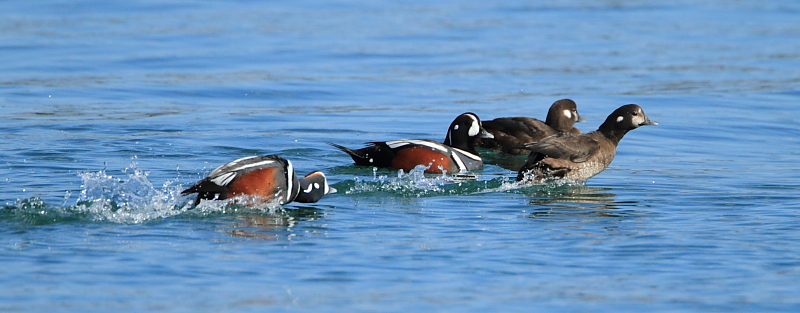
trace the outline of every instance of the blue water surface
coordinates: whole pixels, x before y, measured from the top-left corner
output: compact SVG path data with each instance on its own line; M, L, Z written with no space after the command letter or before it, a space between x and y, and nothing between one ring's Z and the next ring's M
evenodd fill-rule
M300 1L278 2L240 1L0 1L0 257L0 310L32 312L154 311L387 312L440 311L476 312L499 311L755 312L800 310L800 170L800 110L800 4L792 1L573 1L512 1ZM481 150L487 162L475 180L459 181L452 177L354 166L350 158L326 142L358 147L369 141L411 138L443 140L448 125L460 112L473 111L484 119L522 115L544 119L549 104L561 98L574 99L587 122L575 125L586 132L595 129L617 106L636 102L660 125L643 127L626 134L609 169L584 183L520 186L514 183L515 172L504 168L525 159ZM190 210L192 198L179 193L221 164L247 155L279 154L291 160L300 174L321 169L339 191L315 203L262 208L209 204Z

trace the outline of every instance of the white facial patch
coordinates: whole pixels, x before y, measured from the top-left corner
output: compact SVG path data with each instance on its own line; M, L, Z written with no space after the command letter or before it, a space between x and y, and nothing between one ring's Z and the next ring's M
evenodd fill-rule
M459 125L455 125L453 129L456 130L460 129L459 128Z
M470 128L468 132L468 134L470 137L475 136L479 133L480 129L480 126L477 120L475 119L474 118Z
M644 123L644 118L641 116L644 114L640 115L633 116L632 120L635 126L636 125L642 125L640 124Z
M570 110L563 110L563 115L567 117L569 119L573 118L572 117L572 114Z
M320 172L317 172L324 178L323 183L324 190L323 188L324 194L326 194L330 193L331 189L327 183L327 179L324 173ZM320 186L318 183L314 183L315 188L320 188ZM334 192L336 191L334 190L333 190Z
M616 120L616 122L620 122L623 121L624 117L622 116L618 116Z
M304 190L302 191L305 193L310 193L314 187L312 185L308 185L308 187Z

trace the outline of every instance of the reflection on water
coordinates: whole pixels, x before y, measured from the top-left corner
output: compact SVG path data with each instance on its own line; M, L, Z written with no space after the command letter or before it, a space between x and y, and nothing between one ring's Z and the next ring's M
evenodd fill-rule
M535 211L527 217L538 218L557 215L562 216L610 217L622 217L626 215L618 209L622 206L628 206L635 205L637 202L621 202L616 200L617 194L608 192L614 190L610 188L592 187L581 185L566 185L553 188L542 186L527 192L530 197L529 204L536 207Z
M604 206L613 207L615 203L614 199L617 195L609 192L612 188L593 187L582 185L565 185L552 189L533 189L528 195L532 197L529 204L536 205L546 205L554 203L565 204L579 204L590 205L592 204Z
M320 219L323 215L322 211L313 207L295 207L292 209L280 209L267 214L258 214L238 216L236 220L226 232L234 237L249 238L255 238L267 240L276 240L297 235L290 229L302 221L308 221ZM308 231L307 232L312 233L315 231Z

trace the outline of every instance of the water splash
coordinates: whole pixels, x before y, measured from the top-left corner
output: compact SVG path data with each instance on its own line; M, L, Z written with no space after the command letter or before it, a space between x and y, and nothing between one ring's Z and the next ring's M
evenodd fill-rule
M60 206L49 205L40 198L19 199L14 203L0 208L0 220L17 220L32 225L43 225L62 222L83 221L135 224L164 219L179 215L191 218L201 218L232 214L273 214L283 209L277 201L265 202L254 197L243 196L219 201L202 201L197 207L192 207L194 197L179 194L184 189L182 185L169 180L157 187L148 178L149 172L139 169L136 162L132 162L129 167L125 168L121 177L116 177L107 173L105 169L97 172L82 172L78 174L82 180L81 191L74 205L68 205L73 192L67 191Z
M158 189L147 179L148 173L136 167L135 161L122 172L128 176L124 178L119 178L108 175L104 169L98 172L84 172L78 173L82 180L81 193L73 206L67 206L73 192L66 192L61 206L49 205L39 197L18 200L12 205L4 206L2 212L2 219L22 221L31 225L42 225L63 222L83 221L125 223L141 223L164 218L180 214L189 209L191 203L184 197L180 196L180 186L167 181Z
M190 203L180 194L181 186L173 185L173 181L166 181L160 188L156 188L147 177L149 173L138 168L136 162L132 162L130 166L122 171L127 175L127 179L113 177L104 170L97 172L85 172L79 173L82 180L82 190L76 204L70 210L88 214L95 220L122 223L138 223L170 217L184 212L190 209Z
M369 195L377 193L388 193L393 196L404 197L418 197L452 195L461 195L506 192L528 194L532 192L538 193L545 192L562 187L583 186L586 181L576 181L568 179L551 179L540 183L534 184L529 181L523 182L517 182L515 176L499 175L492 175L490 179L486 180L487 175L473 173L437 174L425 174L425 166L419 165L407 173L399 169L396 176L379 175L376 167L372 169L372 179L364 179L356 176L353 180L342 181L333 186L347 195Z
M585 181L578 181L565 178L555 178L542 181L544 182L535 183L531 180L521 181L517 181L513 179L504 182L500 186L482 190L481 193L487 193L504 192L515 191L523 193L530 193L531 191L538 192L549 192L554 189L557 189L561 187L576 187L585 186Z
M345 181L335 184L336 188L346 194L368 195L378 193L388 193L394 196L403 197L415 197L468 194L499 187L507 182L507 178L501 177L485 180L480 180L481 176L473 173L441 174L425 174L426 166L420 165L408 172L399 169L396 176L377 175L377 171L373 170L373 176L369 181L356 176L353 180Z
M184 189L180 184L175 185L173 181L167 181L160 187L154 186L147 177L149 173L138 168L133 161L130 166L122 172L128 175L126 179L119 178L108 175L105 171L80 173L83 182L81 194L72 210L90 214L95 220L122 223L139 223L166 218L181 214L193 217L204 217L229 214L273 213L282 208L278 200L265 202L254 196L244 196L218 201L204 201L192 208L193 196L184 196L179 193Z
M188 215L198 217L204 217L231 214L272 214L283 213L283 208L278 199L273 199L269 201L264 201L261 197L253 195L244 195L224 200L203 200L198 205L187 212Z
M447 175L444 175L430 178L425 176L424 171L427 167L420 165L406 173L402 170L398 170L397 176L393 178L381 175L377 175L377 172L373 171L373 177L371 181L364 181L357 177L355 179L354 184L351 188L347 188L345 194L382 192L389 192L402 195L411 195L420 196L431 193L440 193L445 180L441 179Z

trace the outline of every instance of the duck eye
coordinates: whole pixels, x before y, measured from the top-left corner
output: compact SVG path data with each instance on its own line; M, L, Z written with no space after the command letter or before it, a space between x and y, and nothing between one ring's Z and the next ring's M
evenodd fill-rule
M637 116L638 114L638 112L632 112L633 117L634 116Z

